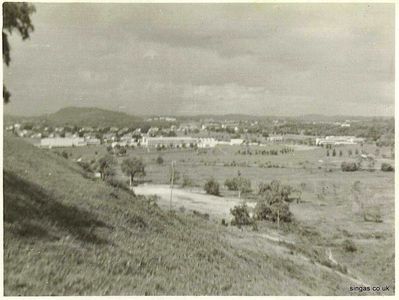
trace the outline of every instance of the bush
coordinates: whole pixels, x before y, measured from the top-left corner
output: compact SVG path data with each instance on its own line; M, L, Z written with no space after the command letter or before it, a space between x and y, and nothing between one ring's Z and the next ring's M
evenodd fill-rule
M348 252L353 252L357 251L357 247L356 246L352 240L347 239L343 241L342 245L345 251Z
M122 189L126 191L132 191L129 187L129 185L123 181L115 179L114 177L108 177L106 180L107 183L113 187L116 188Z
M270 204L267 200L263 199L258 201L255 207L254 215L256 219L260 220L264 220L268 221L275 222L279 219L280 222L284 222L288 223L292 221L292 213L290 212L288 203L282 202L281 201Z
M381 166L381 171L388 172L392 172L394 171L394 167L391 165L387 163L382 163Z
M272 192L275 195L280 197L285 201L289 201L289 196L293 190L292 186L280 184L282 183L278 180L274 180L270 183L263 183L259 184L259 188L258 195L264 195L268 193L268 192Z
M84 170L87 172L92 172L92 170L91 165L87 162L81 161L77 163L79 164L78 165Z
M61 157L65 157L63 158L68 159L68 153L66 151L62 151L61 155L63 156Z
M253 222L249 214L248 208L246 204L236 206L232 209L230 209L230 213L234 216L231 222L231 225L237 226L239 227L247 225L251 225Z
M118 151L117 155L120 156L125 156L127 152L126 148L124 147L120 147L119 149L118 147Z
M374 206L364 209L363 213L363 217L364 221L369 222L382 223L383 221L380 209L378 206Z
M239 176L231 179L226 179L225 184L224 184L229 190L234 191L240 191L243 193L247 193L251 192L251 182L249 179L245 178Z
M163 157L159 155L156 160L157 164L161 165L165 162L164 161Z
M183 178L182 187L190 187L194 185L194 183L192 179L186 175L184 175Z
M215 179L211 178L205 183L204 188L204 189L208 195L209 194L219 196L220 194L219 188L219 184Z
M206 220L209 220L210 219L210 215L207 213L202 213L195 210L193 210L193 213L194 215Z
M358 164L355 162L342 162L341 165L341 170L345 172L351 172L359 170L359 164Z

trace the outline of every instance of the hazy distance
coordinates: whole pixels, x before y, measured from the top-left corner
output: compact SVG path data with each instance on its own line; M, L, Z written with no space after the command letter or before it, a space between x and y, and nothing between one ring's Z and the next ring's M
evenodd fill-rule
M394 116L394 4L144 4L35 4L37 11L32 18L35 29L30 39L22 42L20 36L15 33L10 37L11 49L11 63L8 68L3 65L4 81L12 94L11 103L5 106L5 113L21 115L37 115L56 111L62 107L73 106L97 107L141 115L145 114L182 115L241 113L255 115L278 115L293 116L307 114L383 116Z

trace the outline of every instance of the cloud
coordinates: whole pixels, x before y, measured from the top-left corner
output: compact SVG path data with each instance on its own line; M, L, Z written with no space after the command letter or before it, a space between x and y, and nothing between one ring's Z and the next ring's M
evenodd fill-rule
M76 99L83 99L91 105L110 108L125 106L127 111L133 113L217 112L224 113L244 111L252 114L345 113L345 107L351 105L351 113L368 115L377 112L387 112L386 107L394 107L394 5L376 4L197 4L36 4L38 10L33 19L35 29L30 40L22 42L17 34L11 37L12 59L10 67L5 70L4 79L13 95L12 103L5 108L11 112L38 114L44 110L61 108L76 103Z

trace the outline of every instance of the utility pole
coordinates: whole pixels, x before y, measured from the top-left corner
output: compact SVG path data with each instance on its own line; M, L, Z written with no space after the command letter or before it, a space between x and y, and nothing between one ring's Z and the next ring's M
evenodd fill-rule
M280 219L279 212L279 208L277 211L277 220L278 230L279 232Z
M172 208L172 201L173 193L174 177L174 165L175 161L172 161L171 164L171 185L170 202L170 209L169 209L171 212Z

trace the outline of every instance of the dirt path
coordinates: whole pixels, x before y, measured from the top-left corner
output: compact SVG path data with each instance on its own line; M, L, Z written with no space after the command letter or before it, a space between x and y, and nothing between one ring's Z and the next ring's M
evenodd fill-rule
M202 213L207 213L212 218L221 220L220 219L224 218L229 221L231 217L230 209L244 201L241 199L230 197L220 197L209 195L198 189L193 189L189 190L174 187L172 195L172 208L176 210L182 207L189 211L195 210ZM171 190L169 185L157 185L145 184L134 188L135 193L139 195L143 195L147 196L152 195L160 196L158 204L162 207L169 209ZM251 235L260 237L263 239L273 243L277 243L282 246L281 243L295 245L295 241L289 240L278 234L255 233L254 232L249 234ZM337 274L342 277L359 285L368 286L367 284L361 280L350 275L352 273L345 274L336 270L323 265L317 262L312 262L320 268ZM327 249L327 255L331 262L337 264L336 260L332 257L331 249ZM297 253L298 259L310 262L309 258L301 254ZM248 206L253 207L255 203L247 203Z
M224 218L224 219L228 220L231 218L230 209L244 201L237 198L229 197L220 197L209 195L198 189L194 189L188 190L174 187L173 191L172 204L172 208L176 210L182 207L189 211L195 210L203 213L207 213L212 217L220 219ZM139 195L157 195L160 197L159 202L159 206L169 208L170 202L171 189L169 185L157 185L145 184L134 188L135 193ZM252 203L248 203L248 206L254 205Z

